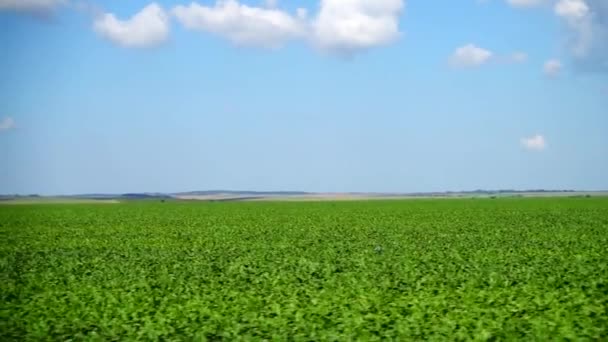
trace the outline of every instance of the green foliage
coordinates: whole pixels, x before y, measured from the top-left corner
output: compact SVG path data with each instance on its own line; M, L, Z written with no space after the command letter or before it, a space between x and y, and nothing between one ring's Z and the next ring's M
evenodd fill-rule
M0 206L0 233L3 241L0 251L0 340L248 340L464 340L600 340L608 338L608 198L545 199L446 200L292 203L220 203L138 202L103 206L91 204Z

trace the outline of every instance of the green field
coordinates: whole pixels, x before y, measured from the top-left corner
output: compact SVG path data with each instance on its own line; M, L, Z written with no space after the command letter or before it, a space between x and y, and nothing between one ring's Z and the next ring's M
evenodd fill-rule
M608 198L546 198L542 199L511 199L411 200L355 202L253 202L247 203L135 202L110 205L60 204L0 206L1 259L0 341L8 340L241 340L314 341L341 340L456 340L460 339L537 340L608 340Z

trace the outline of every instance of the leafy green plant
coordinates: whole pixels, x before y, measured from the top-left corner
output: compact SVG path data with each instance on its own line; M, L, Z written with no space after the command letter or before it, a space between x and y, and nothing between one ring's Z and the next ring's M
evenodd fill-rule
M0 206L1 267L0 340L278 340L346 340L461 339L554 340L567 339L600 340L608 337L608 198L503 199L492 201L481 199L295 203L224 203L136 202L102 206L89 204Z

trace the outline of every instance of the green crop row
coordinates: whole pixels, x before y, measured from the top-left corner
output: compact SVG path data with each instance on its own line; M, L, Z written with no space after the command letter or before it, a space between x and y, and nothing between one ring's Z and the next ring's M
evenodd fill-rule
M543 199L486 199L283 203L194 203L190 202L0 206L0 233L3 241L0 248L0 340L270 340L285 341L406 340L607 340L608 332L608 198L547 198Z

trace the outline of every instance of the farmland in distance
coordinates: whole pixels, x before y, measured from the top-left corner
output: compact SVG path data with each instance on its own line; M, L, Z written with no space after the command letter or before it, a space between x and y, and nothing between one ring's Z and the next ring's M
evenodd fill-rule
M593 198L536 198L409 200L334 202L250 202L224 203L136 201L109 205L83 204L27 204L16 206L0 205L1 266L0 340L118 340L131 339L158 340L293 340L468 339L549 340L572 339L595 340L608 338L608 198Z

